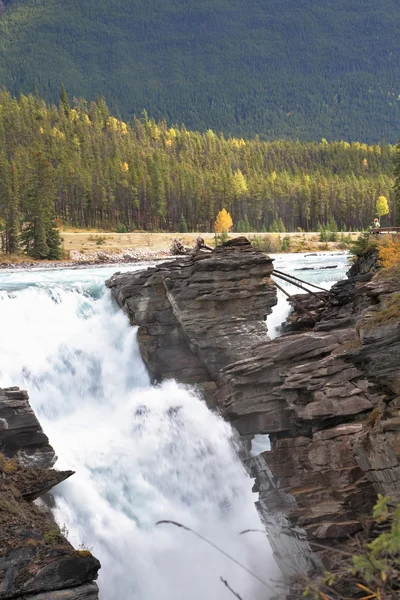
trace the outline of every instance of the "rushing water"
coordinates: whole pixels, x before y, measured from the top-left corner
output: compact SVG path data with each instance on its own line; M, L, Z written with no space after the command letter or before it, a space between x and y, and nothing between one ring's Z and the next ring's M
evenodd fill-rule
M345 278L349 266L347 252L328 254L324 253L312 254L283 254L271 255L274 260L274 267L278 270L328 290L336 282ZM279 335L280 327L290 312L290 306L285 295L278 289L278 304L273 308L273 312L267 319L269 336L273 339ZM276 279L277 283L290 294L306 293L301 289L282 280ZM314 287L308 287L313 291L318 292Z
M75 469L76 474L58 488L56 499L56 517L74 544L89 547L102 563L99 581L102 600L215 600L233 597L220 581L221 575L246 600L266 599L270 593L251 576L189 532L168 525L156 526L157 520L168 519L177 520L207 537L265 580L279 577L266 538L261 534L238 536L240 530L261 527L253 503L252 484L236 455L235 438L229 425L210 411L192 391L171 381L157 387L151 386L138 350L135 329L129 326L127 318L113 303L103 281L115 271L130 268L114 267L75 270L12 272L0 274L0 386L18 385L29 390L31 402L59 457L57 468ZM336 272L312 271L303 275L327 286L344 274L344 257L334 257L341 266ZM286 269L305 264L305 257L276 256L276 267ZM270 317L273 328L284 319L287 303L283 299ZM331 264L333 257L313 258L317 266ZM257 439L258 449L262 451L265 440Z

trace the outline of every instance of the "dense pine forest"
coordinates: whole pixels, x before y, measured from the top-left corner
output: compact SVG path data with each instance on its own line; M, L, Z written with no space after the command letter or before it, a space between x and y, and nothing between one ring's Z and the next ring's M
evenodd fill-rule
M236 231L268 231L281 230L315 230L334 220L340 230L367 228L373 216L377 198L382 195L389 199L390 215L383 218L388 224L395 221L393 176L396 147L389 145L369 145L357 142L305 143L286 141L264 142L257 138L247 140L216 135L212 130L202 133L189 131L183 127L170 127L165 121L157 123L146 115L127 123L111 115L104 100L88 103L83 100L71 104L63 88L59 104L50 106L36 95L13 97L6 91L0 92L0 205L5 249L13 253L20 231L25 248L43 246L37 256L56 257L58 245L55 225L123 231L141 230L152 231L211 231L217 212L224 207L231 213Z
M145 0L2 0L3 11L0 17L0 83L16 94L37 92L48 101L57 103L61 82L65 84L70 95L94 100L97 96L105 98L113 113L126 121L141 115L143 108L158 121L163 119L203 132L210 128L227 136L252 137L259 134L262 139L336 140L395 143L400 129L400 24L397 0L279 0Z

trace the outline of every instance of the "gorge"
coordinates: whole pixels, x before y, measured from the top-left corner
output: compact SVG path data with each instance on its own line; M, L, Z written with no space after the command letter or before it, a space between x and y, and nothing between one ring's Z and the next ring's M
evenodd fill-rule
M395 495L398 488L398 442L396 409L397 325L375 327L373 317L383 302L396 292L396 282L372 280L367 263L355 277L334 286L327 306L318 307L308 298L307 305L318 323L313 328L295 311L290 319L292 331L267 342L266 315L270 335L287 313L286 302L276 304L276 293L271 281L272 261L242 240L207 255L189 257L128 274L126 265L107 282L113 295L128 314L133 327L104 290L104 279L112 275L116 266L94 269L0 274L2 332L0 386L20 385L29 389L31 403L59 457L57 467L77 472L55 490L55 515L76 547L83 543L101 562L99 582L102 600L121 598L231 598L219 579L221 575L245 598L263 599L273 594L187 532L153 525L162 518L180 521L218 544L266 581L280 578L271 551L263 535L238 536L243 529L261 529L254 500L268 532L276 560L285 573L320 565L330 559L329 552L313 548L313 540L328 547L363 529L363 515L368 513L377 491ZM333 262L331 257L288 257L276 257L275 266L294 271L297 260L317 268L304 275L325 287L344 276L346 256L334 257L338 267L332 274L320 268ZM239 437L226 421L231 421L247 448L269 434L272 451L245 458L259 498L251 492L251 482L237 457ZM200 391L206 398L211 412L199 396Z
M116 300L129 316L131 323L139 326L138 339L145 362L149 364L155 378L174 377L213 390L211 401L245 438L260 434L270 434L271 450L246 460L259 492L258 508L279 565L286 575L332 567L338 558L330 549L337 544L351 546L354 533L366 534L370 526L367 519L379 493L390 496L395 503L400 497L399 401L398 397L400 332L396 312L385 318L385 306L396 301L399 286L396 278L372 279L376 264L377 251L359 260L351 269L349 279L336 284L328 294L304 297L312 323L302 314L292 316L287 327L288 333L269 343L266 338L265 317L276 302L271 276L273 272L272 262L242 237L226 243L210 254L198 253L188 258L134 274L117 274L107 282ZM181 355L185 356L186 371L180 373ZM164 344L168 352L159 354Z

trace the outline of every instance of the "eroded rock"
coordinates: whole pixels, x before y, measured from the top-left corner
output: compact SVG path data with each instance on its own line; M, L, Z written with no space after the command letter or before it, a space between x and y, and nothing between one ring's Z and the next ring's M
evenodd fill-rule
M200 252L139 272L114 275L106 284L112 291L113 296L128 315L132 324L138 325L138 337L143 358L154 380L174 377L185 383L202 383L216 380L221 369L242 357L244 352L250 357L255 345L267 341L266 317L276 303L276 291L270 278L273 267L271 258L253 247L245 238L237 238L209 253Z
M172 376L181 381L193 383L208 380L218 386L213 400L222 413L246 439L256 434L270 434L271 450L246 461L260 499L257 504L279 564L284 572L290 574L324 566L330 568L338 557L328 549L334 544L350 544L354 535L363 536L367 533L370 512L379 491L398 499L400 487L400 446L398 413L400 409L400 319L396 312L384 310L391 297L400 291L399 280L375 277L377 253L373 252L351 268L349 279L337 283L328 294L320 297L301 295L301 301L311 315L294 310L287 324L287 333L270 342L266 336L265 318L276 301L271 279L272 262L244 241L233 241L233 245L221 247L208 256L195 256L142 272L115 276L107 283L119 304L139 328L139 341L143 355L154 378Z
M94 581L100 566L100 562L87 551L76 551L65 538L49 512L40 508L32 502L72 475L72 471L58 471L47 468L55 462L55 454L29 404L28 393L17 388L0 390L0 585L0 600L98 600L98 588Z

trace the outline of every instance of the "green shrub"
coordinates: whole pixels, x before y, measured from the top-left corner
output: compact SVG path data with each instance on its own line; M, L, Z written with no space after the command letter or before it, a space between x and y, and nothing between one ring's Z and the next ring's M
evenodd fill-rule
M342 555L337 568L331 572L327 572L317 581L309 581L302 595L317 600L342 600L346 598L359 598L365 600L394 600L400 598L400 504L393 509L390 505L390 497L379 495L373 511L373 519L382 532L377 534L373 539L363 543L358 542L358 551L352 556Z
M360 235L355 241L351 241L349 250L350 254L357 256L361 256L367 249L371 249L377 246L377 241L376 236L370 236L369 232L365 232L360 234Z
M183 214L182 214L179 222L179 226L178 229L180 233L187 233L188 231L188 226L185 218Z
M281 250L282 252L286 252L290 251L291 245L291 240L289 236L285 236L282 241L281 246Z

